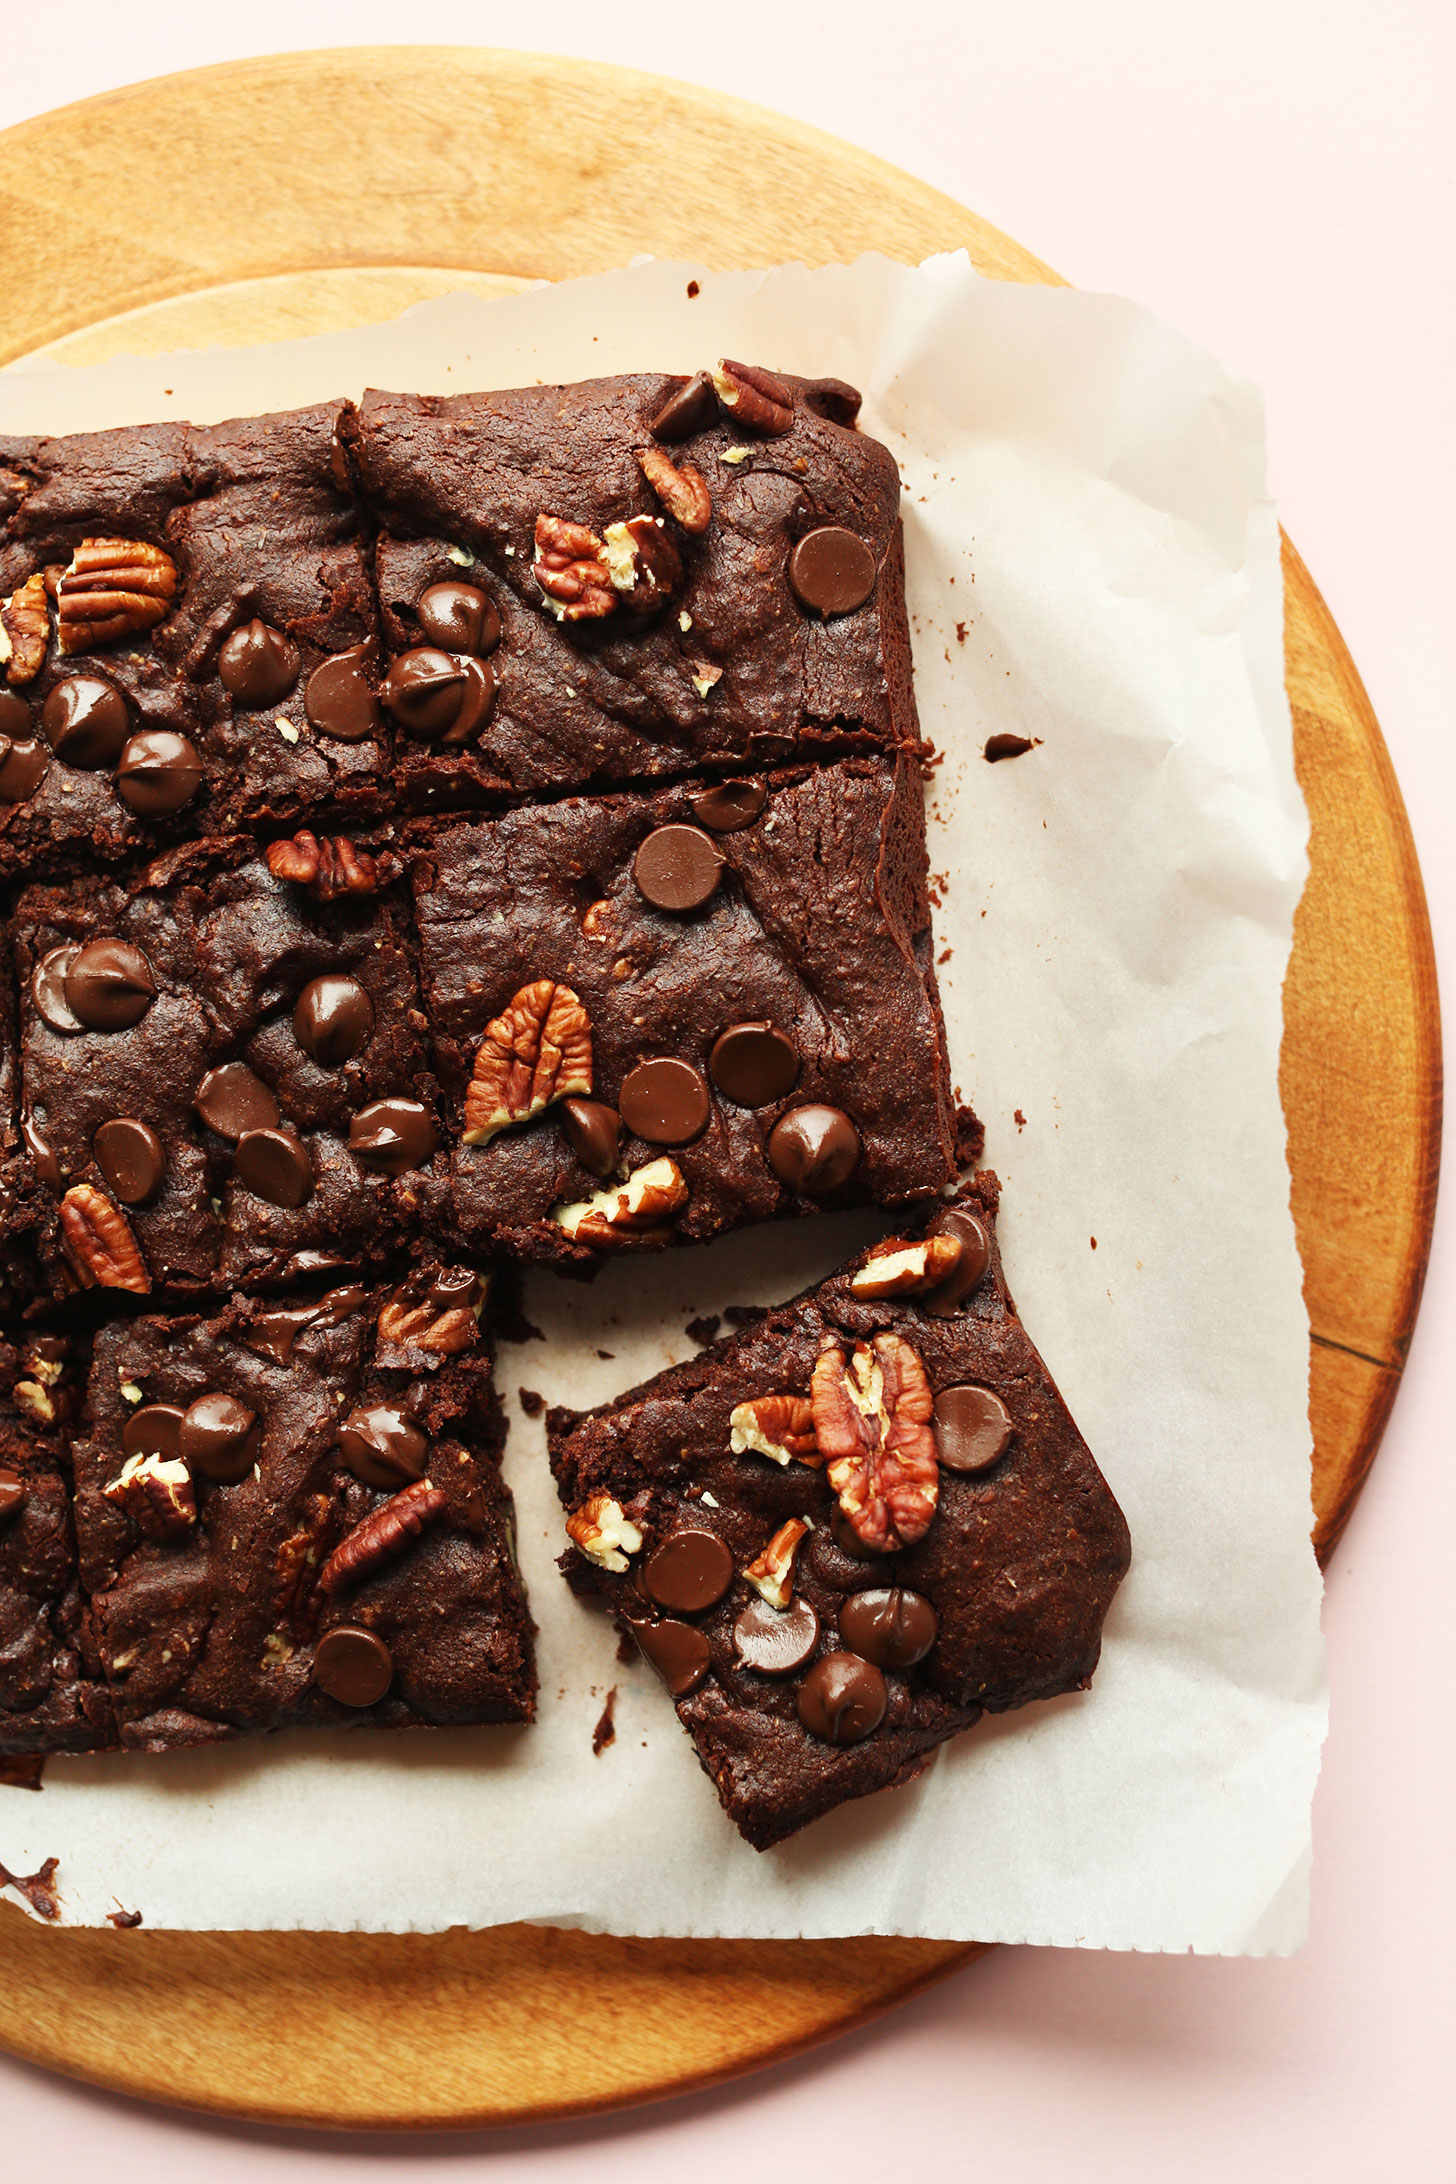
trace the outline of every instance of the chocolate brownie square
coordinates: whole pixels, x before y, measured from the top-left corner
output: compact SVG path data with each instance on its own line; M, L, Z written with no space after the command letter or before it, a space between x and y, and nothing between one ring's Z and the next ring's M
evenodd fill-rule
M548 1420L552 1464L573 1544L561 1563L577 1592L601 1595L664 1679L729 1816L754 1846L766 1848L847 1799L911 1779L941 1741L979 1717L1087 1686L1098 1660L1103 1619L1130 1557L1122 1514L1013 1308L995 1242L998 1183L984 1172L910 1236L888 1240L813 1290L595 1412L554 1411Z
M515 1562L512 1501L499 1472L504 1426L477 1320L484 1284L470 1269L432 1269L398 1292L349 1288L279 1304L238 1301L216 1317L145 1317L105 1327L96 1338L86 1437L76 1443L76 1520L82 1573L123 1747L156 1750L302 1723L405 1725L526 1722L534 1716L533 1630Z
M954 1173L954 1116L930 949L922 789L911 759L851 758L734 783L581 799L434 826L414 870L422 987L445 1100L454 1224L467 1249L498 1241L519 1255L590 1269L600 1252L705 1238L732 1226L839 1204L916 1202L935 1196Z
M733 365L688 381L658 373L444 398L370 391L343 430L379 530L375 567L390 668L383 695L397 725L397 782L406 801L420 810L650 780L697 769L762 768L806 755L916 743L896 463L886 448L854 428L860 398L840 382L797 380Z

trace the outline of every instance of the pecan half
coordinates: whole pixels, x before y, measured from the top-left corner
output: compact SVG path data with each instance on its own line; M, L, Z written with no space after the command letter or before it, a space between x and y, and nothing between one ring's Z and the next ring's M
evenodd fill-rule
M713 382L720 403L736 420L764 436L781 436L793 428L793 392L782 379L766 369L723 358L712 372Z
M581 1551L600 1566L612 1572L623 1573L629 1568L628 1557L640 1551L643 1544L643 1533L626 1516L620 1505L606 1493L599 1493L591 1497L565 1519L566 1532Z
M299 1637L310 1636L315 1621L311 1608L319 1568L324 1552L323 1543L332 1525L338 1507L326 1493L310 1496L301 1525L279 1545L275 1557L271 1602L274 1614Z
M896 1333L881 1333L871 1345L857 1343L850 1358L828 1337L812 1373L811 1400L816 1438L843 1513L862 1543L878 1552L891 1552L922 1539L935 1516L940 1475L931 1424L933 1399L924 1366L915 1350Z
M604 535L604 552L610 579L624 607L634 614L647 615L661 608L681 585L684 570L678 551L668 534L663 519L644 515L608 525Z
M373 895L401 875L403 861L391 851L366 852L342 836L318 838L308 830L299 830L291 840L280 840L269 845L265 855L270 872L278 879L311 888L318 899L326 902L346 894Z
M353 1527L329 1556L319 1575L319 1589L330 1595L363 1579L402 1554L445 1509L448 1497L427 1479L413 1481Z
M758 1556L743 1569L742 1576L769 1604L779 1609L786 1609L792 1600L796 1559L803 1541L812 1527L805 1521L792 1518L781 1525Z
M151 629L165 618L178 589L178 571L171 557L161 548L141 542L109 537L83 539L57 586L59 648L62 654L84 653Z
M144 1295L151 1290L151 1280L127 1219L104 1194L91 1185L83 1183L69 1187L61 1201L59 1212L64 1254L84 1287L102 1286Z
M730 1415L730 1449L733 1454L758 1453L783 1466L795 1459L817 1466L822 1463L815 1436L811 1404L807 1397L790 1394L774 1394L750 1400L736 1406Z
M501 1015L488 1024L476 1056L464 1106L464 1144L485 1145L497 1134L532 1117L554 1102L572 1096L590 1096L593 1082L592 1030L584 1007L574 990L547 978L518 989Z
M102 1496L120 1508L151 1538L180 1537L197 1521L196 1497L188 1467L181 1459L138 1453L127 1458L119 1475L102 1487Z
M963 1247L959 1238L945 1233L917 1242L891 1237L876 1245L850 1280L851 1293L858 1299L869 1300L928 1291L947 1279L961 1259Z
M669 515L690 535L699 536L707 530L712 516L711 496L706 480L695 467L675 465L662 448L650 447L637 452L637 460L649 485Z
M16 686L31 681L43 665L50 634L50 616L44 571L32 575L8 598L0 603L0 664L7 665L9 682Z
M548 608L563 622L604 618L614 612L619 601L607 565L604 541L588 528L549 515L537 514L533 571Z
M432 1266L415 1271L382 1307L376 1326L381 1347L409 1347L442 1357L455 1356L478 1341L479 1321L487 1290L486 1277L473 1268Z
M608 1186L588 1200L553 1207L550 1217L573 1241L600 1249L665 1240L670 1219L688 1201L688 1188L675 1162L664 1156L634 1171L624 1184Z

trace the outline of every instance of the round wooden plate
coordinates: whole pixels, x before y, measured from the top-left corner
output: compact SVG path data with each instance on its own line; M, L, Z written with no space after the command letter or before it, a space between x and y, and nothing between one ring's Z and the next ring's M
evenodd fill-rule
M60 361L278 338L389 317L419 298L463 285L487 294L621 265L641 250L725 267L844 260L871 248L908 261L963 245L984 274L1051 283L1052 271L958 204L857 149L760 109L678 83L587 64L466 48L359 48L243 62L144 84L53 113L0 135L8 271L0 363L40 352ZM138 2095L254 2119L355 2127L455 2126L554 2117L659 2097L756 2068L855 2025L978 1954L976 1947L874 1938L798 1943L641 1941L522 1926L430 1936L49 1931L8 1908L0 1918L1 2042L35 2061ZM1350 657L1304 565L1286 542L1286 647L1298 770L1311 813L1312 867L1289 970L1281 1083L1310 1318L1316 1543L1327 1554L1353 1506L1397 1389L1419 1299L1432 1219L1439 1132L1440 1056L1434 965L1418 867L1390 760Z

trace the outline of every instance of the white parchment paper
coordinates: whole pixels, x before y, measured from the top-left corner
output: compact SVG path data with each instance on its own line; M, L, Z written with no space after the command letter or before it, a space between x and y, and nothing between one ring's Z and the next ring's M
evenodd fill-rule
M1128 1515L1135 1548L1092 1691L986 1723L951 1746L916 1786L845 1809L762 1856L735 1836L648 1668L618 1664L611 1630L569 1596L552 1567L562 1536L539 1426L520 1413L515 1389L591 1404L693 1351L683 1322L728 1303L777 1300L828 1271L873 1225L843 1216L609 1268L591 1289L532 1277L527 1307L548 1340L501 1349L523 1564L540 1630L541 1720L531 1731L287 1736L164 1756L51 1761L41 1797L0 1789L0 1859L19 1872L56 1853L66 1919L99 1922L118 1902L155 1926L425 1929L525 1918L640 1934L833 1935L868 1931L1121 1948L1283 1952L1304 1936L1310 1805L1324 1723L1318 1575L1311 1555L1306 1336L1276 1077L1284 973L1307 836L1282 682L1281 586L1257 395L1140 308L1108 297L982 282L959 255L911 269L872 257L846 268L729 275L654 263L489 304L450 296L386 325L279 346L0 374L0 430L65 431L172 416L208 421L380 386L441 392L649 368L691 370L725 352L861 385L864 421L900 458L920 717L946 757L931 790L930 835L952 1060L1005 1184L1003 1240L1017 1302ZM986 737L1006 730L1039 740L1016 761L982 763ZM617 1740L595 1758L591 1730L615 1684Z

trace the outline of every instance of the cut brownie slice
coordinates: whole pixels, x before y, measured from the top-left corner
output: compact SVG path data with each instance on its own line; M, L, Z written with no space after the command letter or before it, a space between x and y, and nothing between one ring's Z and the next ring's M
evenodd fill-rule
M727 1811L750 1843L766 1848L847 1799L910 1779L942 1740L979 1717L1087 1686L1099 1655L1101 1624L1130 1557L1123 1517L1008 1297L994 1237L998 1184L983 1173L909 1239L892 1239L811 1292L594 1413L552 1412L551 1459L573 1543L562 1564L577 1592L602 1594L664 1678Z
M913 760L846 759L733 784L576 800L433 828L415 874L422 986L448 1109L455 1224L468 1249L497 1239L521 1255L590 1267L598 1252L707 1237L734 1225L833 1204L926 1200L954 1173L954 1119L930 949L922 791Z
M370 392L343 430L379 526L376 573L391 668L384 692L398 728L397 776L406 800L421 809L651 779L698 768L764 767L816 752L916 743L896 464L888 449L853 428L859 397L840 382L807 382L732 366L688 382L660 373L446 398Z
M106 1327L96 1338L86 1437L76 1444L76 1514L81 1570L124 1746L155 1750L299 1723L452 1724L530 1721L534 1713L533 1631L514 1557L512 1502L498 1469L504 1428L476 1318L484 1284L468 1269L428 1269L397 1293L348 1288L279 1305L237 1303L216 1318L142 1318Z

